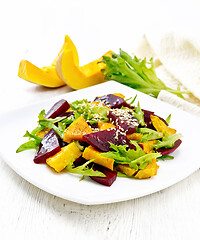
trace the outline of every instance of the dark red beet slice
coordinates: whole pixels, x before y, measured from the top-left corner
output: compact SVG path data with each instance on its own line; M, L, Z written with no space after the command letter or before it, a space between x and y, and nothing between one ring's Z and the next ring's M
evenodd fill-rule
M44 137L41 142L37 153L35 157L34 158L34 162L37 163L46 163L46 160L47 158L52 156L61 150L57 136L53 129L51 129Z
M154 112L142 109L142 110L144 113L144 120L147 128L155 129L152 124L151 122L150 115L153 115L158 117L167 125L168 125L165 120L161 117L154 114Z
M45 118L55 118L66 112L70 107L69 103L66 100L62 99L61 100L54 104L50 110L49 110L45 116Z
M90 178L99 183L106 186L111 186L116 179L117 175L117 171L113 171L102 167L98 167L96 168L95 166L95 169L103 173L106 177L102 177L90 176Z
M109 95L105 95L100 97L97 97L93 100L96 101L102 101L104 104L105 105L112 108L120 108L122 106L128 107L131 106L127 103L126 102L124 99L118 96L111 94L107 94Z
M151 122L150 115L154 115L154 112L142 109L142 110L144 113L144 121L146 125L147 129L148 128L154 129L152 123Z
M82 157L80 157L73 162L73 163L75 167L77 167L82 165L88 161Z
M138 120L134 117L132 113L127 110L129 109L111 109L113 110L109 111L108 118L111 119L109 120L115 124L115 125L120 126L124 129L127 134L130 134L136 132L137 128L139 124Z
M74 111L67 111L69 112L65 112L59 115L59 117L64 117L68 118L72 116L74 116Z
M63 141L64 140L59 137L58 138L59 144L61 148L67 146L69 144L67 142Z
M173 144L175 145L171 148L163 148L157 149L157 152L161 153L162 155L166 155L171 153L175 151L180 145L182 142L182 141L183 140L179 139Z
M101 151L106 152L110 150L110 144L108 143L112 143L116 145L127 145L131 147L130 144L129 140L127 138L125 132L119 126L112 129L109 129L84 135L83 138L83 140L87 142L87 143L100 150Z

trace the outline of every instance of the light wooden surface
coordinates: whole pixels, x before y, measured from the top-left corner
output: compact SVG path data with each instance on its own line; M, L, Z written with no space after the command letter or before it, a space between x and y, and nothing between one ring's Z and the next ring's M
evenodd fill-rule
M172 3L169 1L161 6L161 0L155 6L152 1L142 1L138 3L134 1L123 1L124 5L119 1L102 1L98 6L91 1L76 1L72 2L66 1L55 3L55 1L30 2L20 1L7 1L0 9L1 30L3 34L0 40L1 64L0 113L70 91L69 86L57 89L48 89L31 84L18 78L17 73L19 61L24 57L36 64L48 64L55 56L62 44L65 34L72 36L78 48L82 63L95 58L109 49L118 48L124 46L126 51L139 41L139 37L149 25L165 23L170 9L172 10L168 23L180 23L185 13L189 14L186 2L182 2L182 12L177 15ZM200 171L198 170L184 180L171 187L148 196L124 202L106 205L88 206L78 204L56 197L37 188L20 177L0 158L0 239L6 240L15 239L67 239L80 240L101 239L166 240L200 239ZM191 20L195 20L197 11L194 6L193 14L189 15ZM154 10L157 5L160 11ZM132 2L131 9L128 5ZM12 139L12 129L10 133ZM162 20L157 21L158 17Z

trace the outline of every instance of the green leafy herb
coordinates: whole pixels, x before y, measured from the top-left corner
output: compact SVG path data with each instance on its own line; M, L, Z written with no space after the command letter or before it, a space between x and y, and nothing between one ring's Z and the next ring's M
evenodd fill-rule
M44 109L42 110L41 111L38 116L38 120L42 120L45 119L45 110Z
M30 133L27 130L24 136L25 137L29 137L29 139L33 138L32 139L34 140L30 140L28 142L21 144L17 150L16 149L16 153L18 153L26 150L33 149L37 149L39 145L42 140L43 139L39 137Z
M46 127L38 125L35 129L33 129L31 133L32 135L36 135L36 134L41 131Z
M149 164L147 163L151 163L153 159L161 156L161 154L159 153L153 153L145 154L141 147L136 143L137 142L132 141L136 148L136 150L132 149L128 149L127 151L127 145L121 146L123 145L115 145L111 143L110 144L111 148L115 151L111 151L104 153L101 154L101 155L106 157L113 158L117 164L128 164L132 169L133 167L136 171L139 169L143 169Z
M175 142L182 137L182 134L174 134L170 135L166 133L165 132L165 136L161 139L163 140L157 140L157 144L151 145L156 149L158 149L163 147L166 148L171 148L173 147Z
M170 155L167 154L162 156L156 159L160 160L164 160L163 161L171 159L174 159L174 157Z
M17 150L16 149L16 153L18 153L26 150L33 149L37 149L39 145L37 143L35 140L29 140L28 142L21 144Z
M140 169L144 169L148 164L152 162L152 160L157 158L161 156L161 154L159 153L148 153L150 154L145 154L145 155L138 158L130 162L129 165L130 167L135 169L136 170Z
M45 120L39 120L39 124L44 127L46 127L50 129L52 129L52 127L55 132L56 133L63 139L64 132L65 128L65 125L64 124L60 122L58 123L58 127L53 123L47 119L43 119Z
M121 172L117 171L117 177L118 177L131 178L129 176Z
M106 64L106 68L101 71L104 73L106 79L110 80L114 80L121 83L129 86L142 92L154 96L152 97L157 97L161 90L165 90L175 94L183 99L182 93L189 93L185 92L178 90L180 89L174 90L169 88L157 77L152 57L148 63L146 60L146 58L142 60L137 58L136 56L132 57L124 51L120 49L120 54L112 53L112 57L104 56L102 61Z
M132 160L144 155L145 154L140 146L135 142L136 150L132 149L127 150L127 145L115 145L111 143L110 142L110 147L115 151L111 151L104 153L100 154L105 157L112 158L114 159L116 163L121 164L127 164L131 162Z
M138 101L137 108L135 105L134 110L135 108L134 116L139 122L141 126L145 126L146 125L144 119L144 112L141 110L139 102Z
M165 120L167 124L169 124L171 119L171 114L165 119L167 120Z
M66 168L67 171L71 173L77 174L85 176L92 176L105 177L105 175L101 172L94 170L93 169L88 167L89 164L95 160L93 159L88 161L87 162L80 166L76 167L74 167L73 162L70 162Z
M93 124L101 121L102 122L107 122L108 120L107 116L108 114L109 108L105 106L101 105L96 105L90 102L89 102L85 99L81 100L78 100L70 104L70 106L75 112L75 119L79 118L82 115L86 121L90 123L91 124Z
M84 147L81 145L80 145L79 141L74 141L78 148L82 151L84 150Z
M152 140L159 139L163 137L163 133L155 131L155 130L147 128L140 128L139 127L138 132L143 134L142 138L138 141L141 142L146 142L150 140Z
M132 97L131 97L127 99L125 99L126 102L131 105L134 103L137 97L137 95L134 95L136 96L132 99ZM128 101L130 101L131 99L131 102Z

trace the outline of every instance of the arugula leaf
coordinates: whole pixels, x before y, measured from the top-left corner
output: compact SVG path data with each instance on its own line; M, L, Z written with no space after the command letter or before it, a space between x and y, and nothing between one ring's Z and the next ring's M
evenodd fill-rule
M38 125L35 129L33 129L31 133L32 135L36 135L36 134L41 131L46 127Z
M141 110L139 102L138 101L137 108L135 105L134 110L135 108L134 116L139 122L141 126L145 126L146 125L144 119L144 112Z
M120 177L129 178L131 177L119 171L117 171L117 177Z
M88 102L88 100L87 99L83 99L81 100L77 100L71 103L70 104L71 109L74 110L78 110L84 108L84 106L86 106Z
M57 133L61 138L62 140L63 138L65 127L65 125L64 124L60 122L58 123L58 127L53 123L47 119L43 119L45 120L39 120L39 124L44 127L49 127L47 128L52 129L52 127L56 134Z
M172 156L167 154L165 155L161 155L163 156L156 158L159 160L163 160L164 161L170 159L174 159L174 156Z
M85 176L92 176L105 177L105 175L101 172L94 170L93 169L88 167L88 163L89 164L95 160L94 159L87 161L87 162L80 166L76 167L74 167L73 162L70 162L66 168L67 171L71 173L77 174Z
M171 114L165 119L167 120L165 120L167 124L169 124L171 119Z
M155 131L155 130L148 128L138 128L138 132L143 134L142 138L138 141L141 142L146 142L150 140L152 140L159 139L163 137L163 133Z
M72 118L67 118L61 121L63 123L66 125L70 125L75 119L74 117Z
M159 153L153 153L145 154L141 147L135 142L133 141L134 144L136 148L136 150L132 149L128 149L127 151L127 145L121 146L123 145L117 145L119 146L110 143L111 147L114 151L110 151L105 153L101 153L101 155L106 157L113 158L115 161L115 163L122 164L128 164L132 169L133 167L136 171L139 169L143 169L149 164L147 163L151 163L153 159L161 156L161 154Z
M37 149L39 145L38 145L37 141L33 140L29 140L28 142L21 144L17 150L16 149L16 153L18 153L26 150L33 149Z
M132 149L127 150L127 145L115 145L111 143L110 142L110 146L114 151L105 152L100 154L105 157L112 158L114 159L116 163L121 164L127 164L131 162L132 160L144 155L145 154L140 146L135 142L134 143L136 147L136 150Z
M93 124L101 121L102 122L107 122L108 120L107 116L108 114L109 108L105 106L97 105L87 101L87 99L82 99L84 100L77 100L70 104L70 106L75 112L75 119L79 118L82 115L86 121L90 123L91 124Z
M102 62L106 63L106 68L102 70L107 80L113 80L129 86L142 92L151 95L156 98L161 90L165 90L177 95L183 99L182 93L189 93L185 91L180 91L179 89L175 90L168 87L157 77L152 57L148 63L145 57L143 60L139 59L135 56L133 58L128 54L124 51L120 49L119 55L115 53L112 54L112 57L107 56L103 56Z
M182 137L182 134L174 134L170 135L166 133L165 134L165 135L160 142L160 140L157 140L157 144L152 145L155 149L162 148L162 147L167 148L171 148L173 147L175 142Z
M38 116L38 120L41 120L45 119L45 114L46 116L44 108L43 111L42 109Z
M77 146L80 150L81 151L85 150L84 149L84 146L80 145L80 142L78 141L74 141Z
M131 105L134 103L137 97L137 93L133 99L131 98L133 97L131 97L127 99L125 99L126 102ZM130 100L131 100L131 102L127 102Z
M148 164L152 162L152 160L157 158L161 156L161 154L159 153L148 153L150 154L145 154L145 155L138 158L130 162L129 165L130 167L135 169L137 171L139 169L144 169Z
M16 149L16 153L18 153L26 150L33 149L37 149L42 140L43 139L39 137L30 133L27 130L24 136L25 137L29 137L29 139L33 138L33 140L29 140L28 142L21 144L17 150Z

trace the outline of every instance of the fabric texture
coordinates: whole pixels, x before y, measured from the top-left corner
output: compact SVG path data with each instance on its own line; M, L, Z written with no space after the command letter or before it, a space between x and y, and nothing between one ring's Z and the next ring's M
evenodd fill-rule
M156 32L151 32L144 35L139 45L134 52L135 55L141 58L147 57L148 58L154 57L155 64L156 68L156 72L159 78L169 87L176 89L178 85L182 90L186 90L190 91L190 94L184 94L185 100L180 98L175 95L165 91L161 91L158 97L160 100L167 102L193 114L200 117L200 40L198 43L198 37L193 35L189 35L177 33L173 31L166 32L158 31L154 31Z

